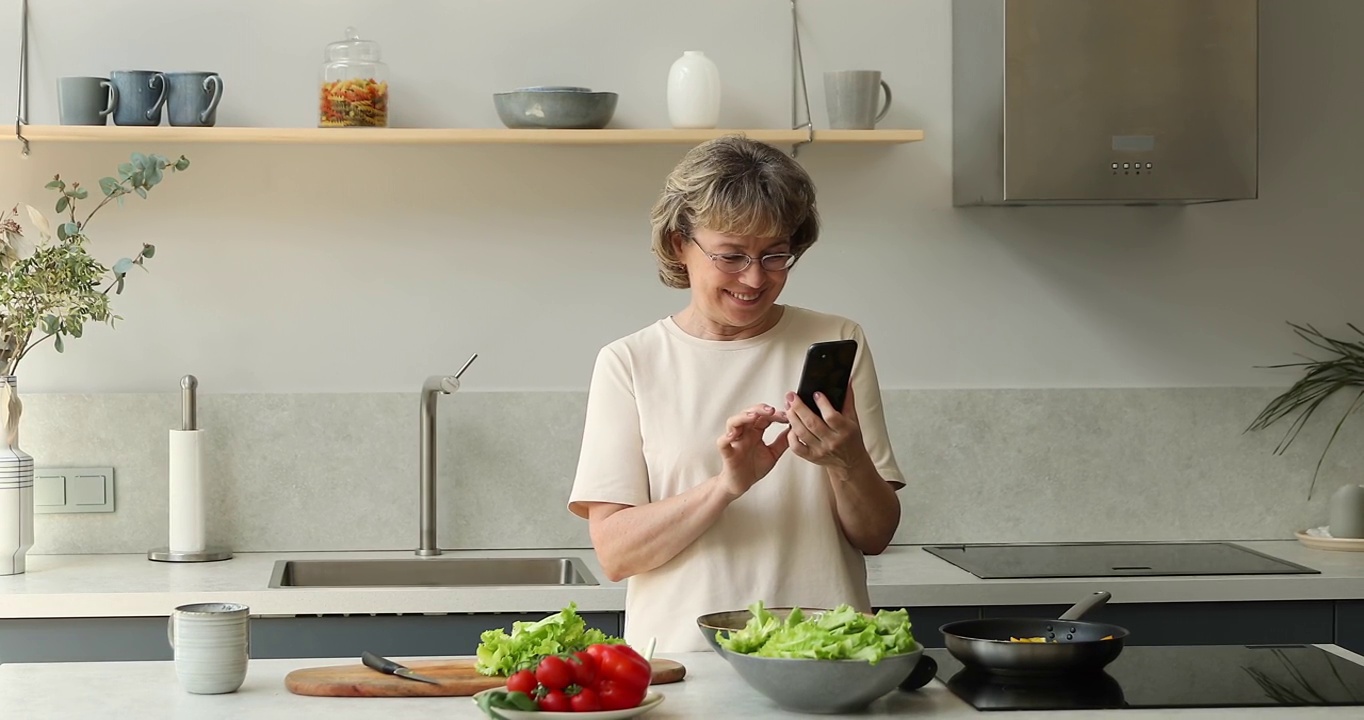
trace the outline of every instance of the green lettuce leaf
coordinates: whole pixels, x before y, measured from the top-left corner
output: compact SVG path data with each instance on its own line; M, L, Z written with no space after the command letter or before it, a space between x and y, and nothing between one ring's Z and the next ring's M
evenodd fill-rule
M585 620L576 612L576 603L571 603L560 612L537 621L515 621L509 634L499 627L485 631L480 635L480 643L476 650L476 670L483 675L507 677L521 669L534 668L546 655L564 655L586 649L590 645L604 643L624 643L623 639L607 635L597 628L587 628Z
M864 660L874 665L887 656L911 652L916 646L907 609L902 608L894 611L880 610L872 617L864 615L845 603L825 612L807 614L799 608L793 609L784 621L780 621L759 601L749 606L752 617L742 629L728 633L717 632L716 641L728 651L765 657L843 660Z

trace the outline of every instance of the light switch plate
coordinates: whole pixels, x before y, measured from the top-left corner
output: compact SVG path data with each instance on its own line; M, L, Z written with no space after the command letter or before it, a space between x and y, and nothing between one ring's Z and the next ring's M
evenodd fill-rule
M113 467L103 468L35 468L34 481L34 514L109 512L114 512Z

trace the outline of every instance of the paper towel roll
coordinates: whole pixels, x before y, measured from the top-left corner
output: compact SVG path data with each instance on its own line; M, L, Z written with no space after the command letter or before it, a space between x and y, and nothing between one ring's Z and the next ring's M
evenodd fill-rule
M169 550L174 553L181 552L203 552L206 546L205 529L205 513L201 456L201 440L204 430L170 430L169 483Z

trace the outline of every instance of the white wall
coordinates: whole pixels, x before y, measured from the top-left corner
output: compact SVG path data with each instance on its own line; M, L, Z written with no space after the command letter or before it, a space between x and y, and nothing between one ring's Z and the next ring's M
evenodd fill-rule
M795 274L783 299L856 317L868 327L887 388L1280 385L1294 376L1253 367L1287 360L1306 347L1290 334L1286 319L1341 332L1364 298L1356 273L1364 260L1358 132L1364 4L1348 0L1263 1L1261 198L1257 201L1188 208L955 209L951 205L950 9L947 0L800 0L814 120L824 124L820 75L827 68L876 67L895 88L897 102L882 126L924 128L926 142L889 148L812 147L800 155L819 183L826 234ZM152 146L37 144L27 160L7 141L0 150L0 203L48 201L41 188L54 171L92 184L134 149L190 156L195 165L142 200L100 215L90 229L110 263L145 238L159 246L148 275L135 277L115 308L126 318L115 331L93 330L61 355L38 351L20 369L27 392L173 391L181 373L197 374L204 392L413 392L426 374L454 371L472 351L483 356L466 377L467 389L583 389L598 346L682 306L686 297L657 283L648 251L647 212L661 181L684 148ZM31 123L56 123L55 77L133 67L219 70L227 80L219 124L310 126L322 49L351 23L383 44L394 77L394 125L497 127L491 92L529 84L581 84L622 93L616 126L666 127L664 85L668 66L684 49L704 49L717 60L725 83L723 125L781 127L789 121L789 29L786 0L446 0L287 2L32 0ZM18 5L8 2L0 23L0 102L6 118L15 104Z

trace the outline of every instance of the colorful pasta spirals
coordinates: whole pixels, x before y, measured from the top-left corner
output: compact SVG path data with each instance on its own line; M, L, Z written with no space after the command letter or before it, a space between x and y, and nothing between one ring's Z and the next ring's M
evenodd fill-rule
M323 83L321 90L319 127L388 127L388 83L377 81L371 78L350 78Z

